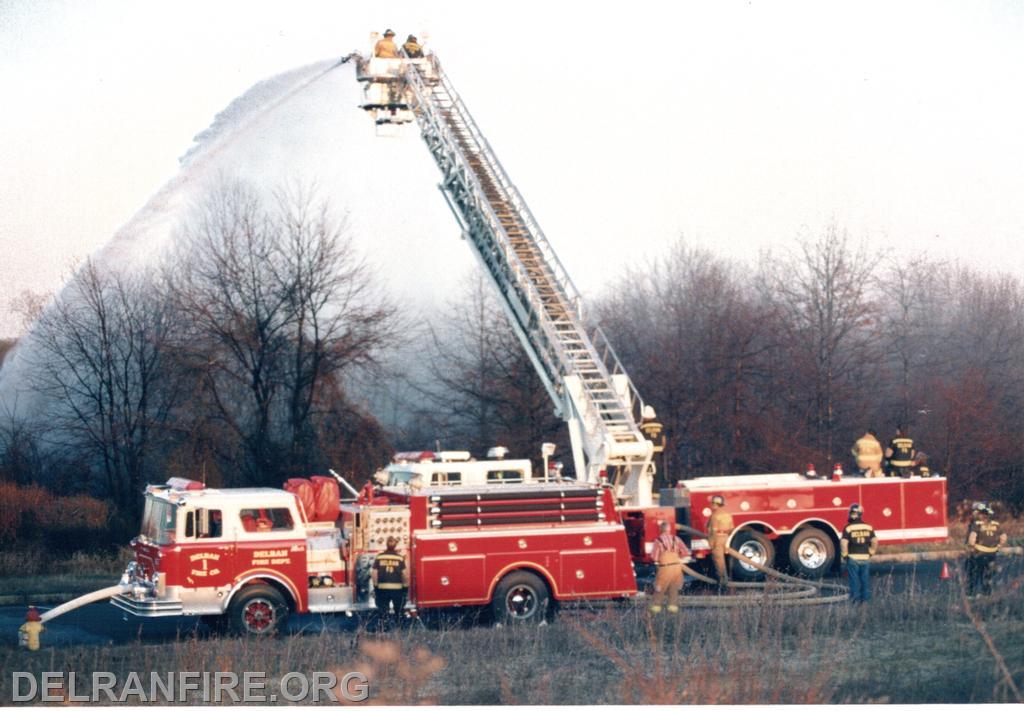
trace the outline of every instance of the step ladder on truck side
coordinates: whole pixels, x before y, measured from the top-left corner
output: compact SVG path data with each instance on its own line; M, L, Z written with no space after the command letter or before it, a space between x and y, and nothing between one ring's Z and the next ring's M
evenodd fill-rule
M651 506L654 474L653 445L640 428L641 414L651 415L601 329L585 325L581 296L525 202L434 55L422 59L359 58L356 78L365 84L363 109L371 114L377 126L394 127L414 120L443 177L439 187L469 244L499 296L505 312L553 402L556 414L568 424L576 477L595 483L608 476L622 502L628 506Z

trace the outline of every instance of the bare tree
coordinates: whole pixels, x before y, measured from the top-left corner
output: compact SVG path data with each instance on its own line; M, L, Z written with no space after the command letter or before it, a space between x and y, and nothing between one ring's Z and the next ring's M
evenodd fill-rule
M245 480L256 483L277 483L284 472L307 466L318 455L318 418L332 413L342 378L354 369L370 367L394 331L395 309L372 288L372 275L356 255L343 222L332 219L327 203L317 202L309 191L278 192L275 200L266 201L254 190L238 183L218 190L199 206L184 235L181 254L173 269L174 299L180 310L189 316L190 330L180 345L204 383L204 391L219 420L241 446Z
M944 267L925 258L916 258L906 262L896 261L886 270L883 278L885 297L881 305L880 324L883 348L892 362L897 382L895 408L899 422L910 424L914 422L915 411L921 403L914 384L921 381L918 376L937 365L933 339L936 334L935 324L930 317L935 312L931 305L935 297L935 278ZM888 402L892 396L883 398Z
M43 412L59 443L85 448L98 463L105 488L125 512L135 507L152 445L153 429L163 425L177 393L166 375L168 350L174 319L146 273L131 279L87 260L72 278L62 295L40 315L29 336L33 384L50 402Z
M639 270L629 270L597 309L601 322L647 403L653 404L666 428L669 443L663 469L665 483L696 472L747 471L766 460L772 438L766 428L773 418L760 416L765 403L757 394L759 385L767 376L764 370L765 355L776 345L768 311L757 300L745 272L704 250L692 248L680 240L664 255Z
M782 383L810 426L809 441L831 461L836 453L836 436L839 424L836 408L843 402L850 404L855 393L868 387L867 365L875 361L877 308L874 292L876 271L882 255L871 253L863 242L852 246L848 233L832 223L818 239L801 239L798 253L778 257L766 256L761 282L766 288L765 297L779 312L780 322L786 330L783 334L787 346L786 359L794 367ZM877 385L872 379L870 383L872 391Z
M334 376L357 369L376 368L378 355L396 336L396 309L384 296L375 292L369 268L356 254L351 240L346 237L347 225L345 219L333 220L327 202L316 202L313 191L294 186L290 191L278 191L273 224L274 233L281 241L282 268L280 287L289 296L291 354L286 365L285 385L288 392L288 420L291 460L306 461L316 448L318 420L336 403L339 392Z

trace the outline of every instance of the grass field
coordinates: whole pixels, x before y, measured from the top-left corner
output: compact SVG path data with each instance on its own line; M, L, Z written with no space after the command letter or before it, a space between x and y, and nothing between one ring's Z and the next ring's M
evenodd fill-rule
M169 643L49 648L33 655L6 646L0 653L0 667L37 673L52 670L113 672L121 677L131 672L264 670L272 680L289 672L362 671L370 677L371 703L398 704L824 703L859 702L932 703L1018 701L999 665L1001 660L1018 689L1024 682L1024 596L1021 579L1012 580L995 599L965 602L956 583L925 594L913 590L893 593L880 576L871 605L852 608L848 603L804 608L751 604L723 611L685 609L676 617L650 616L641 605L563 612L553 624L537 628L495 628L447 623L426 627L420 624L382 635L365 628L353 633L327 632L256 641L199 633ZM4 677L0 702L11 703L10 679Z
M30 655L9 645L0 648L0 667L6 671L111 671L121 678L129 672L264 670L272 680L289 672L362 671L371 678L371 703L395 704L828 703L948 703L1020 701L1018 690L1024 685L1024 579L1014 579L993 599L967 602L955 580L937 590L892 592L888 577L876 577L875 599L870 606L854 608L845 603L796 609L754 603L722 611L684 608L677 616L649 616L644 607L630 605L562 613L553 624L538 628L494 628L451 623L417 624L386 634L363 628L354 633L331 631L261 640L228 638L201 632L170 642L54 647ZM122 570L127 556L110 554L43 562L0 552L0 593L83 592L108 585ZM949 543L885 547L884 552L953 548L964 538L963 526L953 523ZM0 675L0 703L11 703L10 677ZM1018 520L1009 525L1011 538L1020 541L1024 528Z
M131 557L131 550L126 547L117 553L84 554L80 552L68 558L47 557L37 550L0 551L0 599L6 604L21 604L29 601L40 602L51 597L55 600L65 600L72 596L92 591L116 583Z

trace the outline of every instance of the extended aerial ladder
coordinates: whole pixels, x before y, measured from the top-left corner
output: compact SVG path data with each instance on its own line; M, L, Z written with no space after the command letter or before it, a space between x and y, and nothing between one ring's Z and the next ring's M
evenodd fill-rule
M378 127L391 127L416 120L424 140L442 173L441 190L465 237L498 293L505 312L553 402L556 414L568 424L576 477L592 482L608 477L625 503L636 506L650 506L654 472L653 446L640 427L642 416L652 417L652 411L643 402L600 327L586 327L580 294L521 196L434 55L421 59L359 58L356 78L366 83L364 108L372 115Z

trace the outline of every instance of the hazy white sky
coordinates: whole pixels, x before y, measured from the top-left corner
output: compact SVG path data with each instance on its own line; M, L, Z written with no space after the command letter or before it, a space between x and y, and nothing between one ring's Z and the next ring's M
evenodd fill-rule
M904 256L925 251L1020 273L1024 263L1024 2L739 2L594 4L519 1L506 6L477 2L189 2L0 0L0 337L19 331L6 307L23 289L56 290L70 262L100 248L177 170L177 160L218 112L260 79L366 46L370 30L425 34L579 286L590 294L615 277L620 266L654 254L679 234L730 256L747 257L768 246L788 245L802 228L816 230L831 220ZM412 130L382 151L392 172L409 169L422 188L403 201L380 190L381 203L403 211L404 225L440 239L454 274L474 267L435 188L427 154ZM350 142L384 141L352 133L355 97L320 93L313 122L309 103L290 130L328 143L335 113ZM322 172L362 174L372 152L337 155L306 150L303 171L308 178Z

